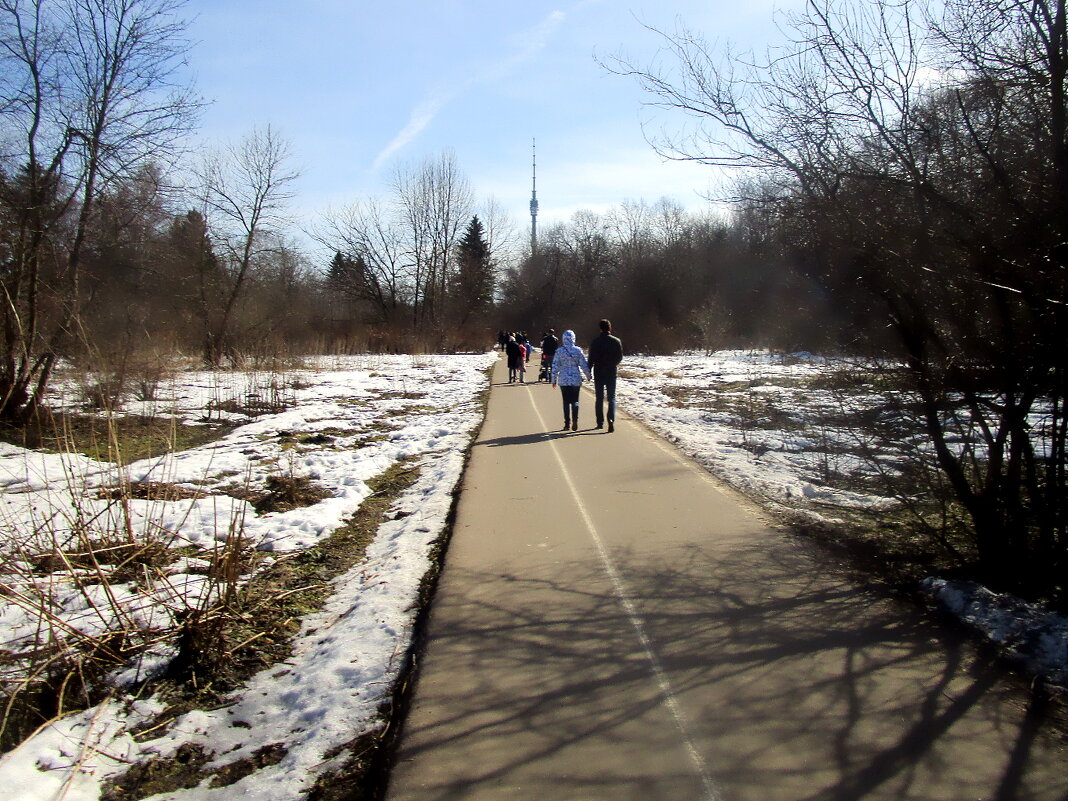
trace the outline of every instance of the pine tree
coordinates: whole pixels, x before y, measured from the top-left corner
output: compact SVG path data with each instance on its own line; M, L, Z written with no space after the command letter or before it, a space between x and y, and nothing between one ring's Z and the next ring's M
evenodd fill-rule
M352 259L339 252L335 252L328 269L327 276L327 285L332 292L348 294L348 288L355 266Z
M490 246L485 237L483 225L476 215L471 220L457 246L456 255L457 271L454 278L452 296L456 317L461 325L469 320L483 315L489 312L492 305L494 286L494 280Z

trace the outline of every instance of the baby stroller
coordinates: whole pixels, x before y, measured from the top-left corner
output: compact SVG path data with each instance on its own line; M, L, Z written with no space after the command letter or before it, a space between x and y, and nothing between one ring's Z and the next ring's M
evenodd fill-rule
M543 352L541 355L541 362L538 380L539 382L544 381L549 382L551 379L551 361Z

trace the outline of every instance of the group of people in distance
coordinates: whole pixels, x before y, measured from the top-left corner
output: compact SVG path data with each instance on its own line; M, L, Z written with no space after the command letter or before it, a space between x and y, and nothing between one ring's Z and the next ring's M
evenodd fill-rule
M525 384L526 365L529 361L533 348L524 332L519 331L511 333L506 333L502 330L498 336L499 344L508 357L509 383L519 382Z
M543 362L549 366L548 378L554 388L560 386L564 415L563 430L578 431L579 393L584 379L594 381L596 429L602 429L607 421L608 432L613 432L616 414L616 390L617 368L622 359L622 344L620 339L612 333L612 324L607 318L599 321L600 334L592 340L586 355L577 345L574 330L565 330L558 341L554 329L549 329L541 343ZM525 381L526 364L530 357L530 343L521 332L507 335L502 331L499 340L508 357L509 383Z

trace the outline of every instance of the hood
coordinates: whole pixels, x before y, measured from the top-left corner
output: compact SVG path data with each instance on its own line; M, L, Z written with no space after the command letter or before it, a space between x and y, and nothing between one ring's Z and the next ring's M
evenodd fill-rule
M575 346L575 333L571 330L566 330L562 335L562 343L564 347L570 348Z

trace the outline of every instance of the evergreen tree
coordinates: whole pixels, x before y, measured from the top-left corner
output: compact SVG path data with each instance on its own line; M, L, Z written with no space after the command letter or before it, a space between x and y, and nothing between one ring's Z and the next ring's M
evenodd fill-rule
M348 294L347 287L355 266L353 260L340 252L336 252L327 270L327 283L330 290L337 293Z
M180 339L187 347L204 346L204 339L213 328L218 312L218 299L222 296L225 280L223 269L215 253L206 219L198 210L191 210L174 218L164 244L162 286L164 293L185 323Z
M456 318L461 325L488 313L491 309L494 289L494 280L490 245L486 240L483 226L478 217L473 216L456 248L457 270L454 277L452 291L453 307L456 312Z

